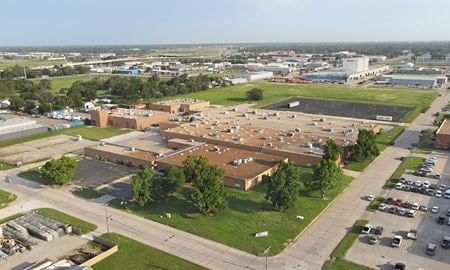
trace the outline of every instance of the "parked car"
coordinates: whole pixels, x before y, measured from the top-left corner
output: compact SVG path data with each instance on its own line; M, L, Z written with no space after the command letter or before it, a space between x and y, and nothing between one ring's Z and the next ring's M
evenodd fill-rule
M420 205L420 210L426 212L428 211L428 206L426 205Z
M420 206L420 204L416 202L411 205L411 209L416 210L418 210Z
M404 184L402 188L402 190L410 192L408 191L411 191L411 186Z
M401 206L403 203L402 199L398 199L394 201L394 205L399 206Z
M441 246L446 249L449 249L450 247L450 236L444 236L442 242L441 241Z
M398 213L400 215L405 216L406 214L406 209L402 208L399 208Z
M439 207L438 206L434 206L431 208L431 212L434 213L438 213L439 211Z
M371 224L366 224L363 229L362 232L362 234L369 234L371 231L373 227Z
M439 190L444 191L446 190L446 185L442 184L439 186Z
M411 229L407 234L407 238L409 239L416 240L418 239L418 231L414 229Z
M407 180L406 183L406 184L411 186L412 185L415 183L411 180Z
M404 270L406 269L406 265L403 263L399 262L395 264L395 268L393 269L398 270Z
M392 197L388 197L384 202L386 204L392 204L393 202L393 198Z
M371 194L367 196L367 200L370 201L372 201L374 199L375 195Z
M447 212L447 216L450 216L450 208L448 208Z
M438 223L439 225L443 225L445 221L445 217L443 216L439 216L438 219Z
M426 194L430 196L434 196L435 194L433 190L431 189L427 189L426 192Z
M386 207L386 204L385 203L381 203L378 208L379 211L385 211Z
M401 190L403 188L403 184L401 183L396 183L395 188L396 189Z
M376 235L382 235L382 234L384 230L385 229L381 226L378 226L373 229L373 233Z
M429 188L430 184L429 181L424 181L422 185L423 186L427 188Z
M394 235L392 239L392 247L400 247L402 243L403 239L403 237L399 235Z
M397 207L393 206L395 207L391 207L388 209L389 213L391 213L395 214L397 211Z
M449 199L450 199L450 189L447 189L444 193L444 198Z
M380 237L377 235L371 235L369 239L369 243L373 245L377 243Z
M435 195L437 198L441 198L442 196L442 191L441 190L437 190L435 194Z
M421 187L422 185L421 181L418 180L413 184L417 187Z
M435 255L436 247L437 247L436 244L430 243L427 244L426 254L430 256L434 256Z
M406 214L408 217L415 217L416 213L416 210L408 210Z
M429 188L435 190L437 189L437 185L435 184L431 184Z

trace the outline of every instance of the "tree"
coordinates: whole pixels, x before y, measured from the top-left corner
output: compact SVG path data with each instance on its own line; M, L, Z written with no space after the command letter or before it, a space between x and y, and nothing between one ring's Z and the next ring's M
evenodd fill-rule
M56 184L61 185L68 183L73 180L77 166L77 160L64 156L60 157L62 158L57 159L53 159L50 161L46 162L44 166L40 170L40 174L49 178Z
M337 144L334 140L330 139L328 139L324 147L324 151L323 158L327 160L329 160L336 161L339 157L343 150L342 151L342 147Z
M246 95L247 99L252 100L262 100L263 98L263 89L258 88L254 88L249 91L246 92Z
M300 179L300 172L297 166L289 162L281 162L278 167L277 171L271 176L264 176L264 182L268 183L268 188L266 196L265 195L266 200L270 201L272 205L276 210L281 211L288 209L293 207L296 200L299 194L300 186L301 188Z
M336 162L332 160L323 159L314 166L314 178L317 184L317 186L321 193L322 198L325 198L325 192L332 190L336 187L337 182L337 178L343 174L342 170L337 166Z
M178 168L178 167L171 165L167 168L167 169L165 173L165 182L164 180L162 191L163 189L164 194L171 194L175 192L180 190L183 185L185 181L185 176L183 170Z
M361 162L361 161L365 161L379 155L379 150L376 143L375 138L375 134L371 131L363 129L361 129L358 134L358 138L356 144L351 147L351 156L353 160Z
M134 200L141 206L143 206L155 200L152 198L153 190L153 185L154 171L149 167L147 167L143 170L138 172L133 178L131 186L131 189Z
M226 208L226 196L223 184L222 183L224 175L224 171L215 165L209 165L207 158L200 156L190 156L184 161L189 160L186 165L194 167L194 173L191 174L193 186L193 191L190 195L190 199L198 210L203 214L214 214ZM184 170L186 172L185 167Z
M197 178L198 178L205 167L209 165L208 160L206 157L202 156L188 156L183 162L183 171L187 182L192 182Z

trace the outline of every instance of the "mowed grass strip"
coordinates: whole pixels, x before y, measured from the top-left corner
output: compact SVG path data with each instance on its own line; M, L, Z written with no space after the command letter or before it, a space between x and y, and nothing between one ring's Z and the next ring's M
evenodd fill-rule
M71 192L75 195L82 198L89 199L95 199L100 197L104 195L102 192L89 188L83 187L84 188L79 188Z
M416 170L420 168L423 163L424 163L425 159L420 157L409 156L405 158L405 159L396 170L388 180L385 184L384 187L386 189L390 189L394 188L395 184L399 181L400 177L404 174L406 170Z
M339 100L363 102L381 104L409 106L414 108L410 114L405 117L404 122L411 122L434 101L439 94L435 91L429 91L409 89L391 89L369 88L358 88L338 85L294 84L259 82L217 88L173 97L166 97L162 99L171 99L179 97L186 97L209 100L212 104L227 105L233 105L248 102L245 92L255 88L260 88L264 90L264 99L257 102L257 107L262 107L292 97L321 98Z
M0 189L0 208L4 208L5 207L10 203L14 201L17 197L16 195L6 191Z
M34 168L27 171L20 172L18 175L19 177L38 183L44 185L50 185L54 184L53 180L45 176L42 176L40 173L38 168Z
M327 195L327 200L321 199L319 190L302 190L301 195L296 202L294 208L282 213L274 211L270 203L265 200L266 190L265 185L260 185L249 191L244 191L230 188L226 188L228 206L226 210L214 217L201 215L194 207L182 194L177 194L163 202L155 203L142 207L134 203L121 204L122 200L118 199L111 201L110 205L134 214L216 241L260 256L264 250L271 246L270 255L279 254L288 244L294 240L303 229L328 206L328 204L350 184L353 178L346 176L341 176L338 180L337 188ZM308 181L313 177L312 168L301 168L303 180ZM268 231L268 237L255 238L254 233ZM297 215L304 216L304 220L295 219ZM165 217L166 212L172 214L170 219Z
M384 202L384 198L380 196L378 196L374 198L370 203L367 209L367 210L371 212L376 212L374 211L378 210L379 205Z
M67 214L51 208L42 208L33 210L40 214L59 221L63 223L71 224L71 225L80 229L83 234L91 232L98 228L97 227L97 226L93 224L77 218Z
M109 127L101 128L93 126L81 125L83 126L79 126L50 132L46 132L39 134L34 135L0 142L0 147L4 147L12 145L31 141L46 138L51 136L62 135L67 135L72 136L81 135L83 138L96 141L111 137L128 133L132 131L131 129L120 128L114 127Z
M325 270L349 270L347 269L356 270L372 270L372 268L361 265L345 260L344 257L349 248L350 248L359 236L363 228L368 222L367 220L357 220L350 230L341 241L335 249L332 254L332 259L325 262L322 269Z
M101 237L118 245L118 251L105 259L93 265L93 270L121 270L125 269L148 270L173 269L186 270L199 270L208 269L167 253L141 243L116 233L109 233L101 236Z

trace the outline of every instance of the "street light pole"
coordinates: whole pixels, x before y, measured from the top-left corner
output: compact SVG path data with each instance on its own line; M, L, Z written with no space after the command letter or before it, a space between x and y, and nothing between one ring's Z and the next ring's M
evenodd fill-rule
M107 229L107 233L111 232L110 231L109 226L109 217L107 212L107 208L108 204L106 204L104 205L105 215Z

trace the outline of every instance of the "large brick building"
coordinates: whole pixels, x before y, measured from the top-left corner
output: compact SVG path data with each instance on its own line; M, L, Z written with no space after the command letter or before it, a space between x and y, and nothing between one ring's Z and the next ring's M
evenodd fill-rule
M120 108L113 111L105 110L90 111L91 119L91 124L100 127L112 126L117 127L123 128L138 129L144 129L149 127L154 124L158 124L162 122L168 121L169 117L169 113L165 112L135 109L122 109Z
M450 149L450 123L446 118L444 121L436 132L435 146L436 148L445 149Z
M182 112L186 112L188 113L202 110L204 108L210 105L209 101L200 100L187 98L180 98L180 99L161 101L154 103L150 104L150 109L152 110L168 112L171 114L174 114Z

